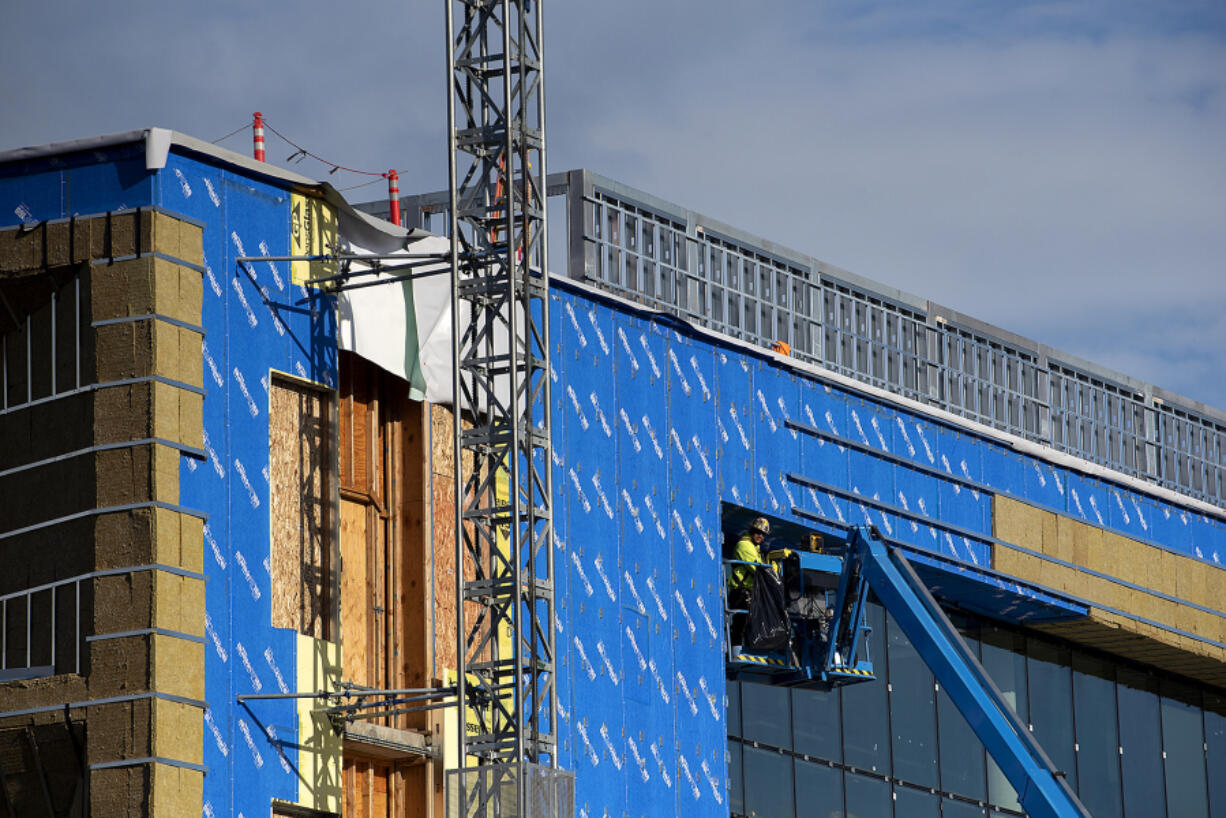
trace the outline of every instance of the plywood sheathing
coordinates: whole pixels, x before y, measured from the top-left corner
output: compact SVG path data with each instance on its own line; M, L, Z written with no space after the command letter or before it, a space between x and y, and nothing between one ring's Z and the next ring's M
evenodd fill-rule
M1226 681L1226 649L1137 620L1146 619L1217 642L1226 642L1226 617L1175 601L1180 599L1218 612L1226 608L1226 570L1063 516L998 495L994 499L994 537L1033 551L1032 555L1003 546L994 547L993 566L1004 573L1081 597L1092 605L1088 620L1044 626L1040 628L1091 646L1217 684ZM1111 612L1107 608L1128 612L1137 619ZM1113 581L1113 577L1137 588Z
M456 584L454 527L455 501L454 477L455 473L453 412L447 406L430 405L434 529L433 530L434 579L433 597L434 601L435 639L434 643L435 667L440 675L447 670L456 668Z
M340 438L342 590L342 621L345 677L375 687L421 687L431 685L432 671L430 561L433 555L430 541L429 430L425 405L407 399L408 384L355 356L343 353L340 358L339 417ZM410 713L386 721L387 726L403 729L424 727L426 718Z
M368 505L343 499L340 503L340 543L342 567L340 588L341 598L341 636L343 647L343 677L358 684L369 684L368 676L369 646L370 640L368 611L370 595L367 585L369 576L367 530Z
M401 523L399 547L403 554L401 579L396 585L397 603L404 619L401 668L409 687L431 687L434 645L431 631L433 588L430 583L430 564L434 551L429 535L432 518L432 492L430 486L430 452L431 442L428 404L406 400L407 390L397 389L394 406L399 422L394 429L401 456L393 471L393 495L398 506L396 517ZM428 713L411 714L404 726L425 730L428 724Z
M270 460L269 464L271 529L272 625L291 628L306 635L325 637L325 624L328 618L328 573L330 569L326 552L330 521L325 489L327 484L329 427L327 401L323 393L311 387L274 378L270 390Z

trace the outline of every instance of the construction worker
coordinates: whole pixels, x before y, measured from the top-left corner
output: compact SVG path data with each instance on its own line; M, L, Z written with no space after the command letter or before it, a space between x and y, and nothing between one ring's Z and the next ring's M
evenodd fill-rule
M764 564L761 549L762 544L770 531L769 523L765 518L759 517L754 520L738 540L734 548L733 559L746 563ZM755 567L738 564L733 567L730 576L728 590L728 604L730 609L748 610L753 593ZM730 637L734 645L740 643L745 620L745 614L738 614L733 617Z

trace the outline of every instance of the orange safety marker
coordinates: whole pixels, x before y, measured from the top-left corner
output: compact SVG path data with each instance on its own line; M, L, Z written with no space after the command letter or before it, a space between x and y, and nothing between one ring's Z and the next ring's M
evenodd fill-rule
M254 159L261 162L265 161L265 138L263 118L261 112L255 112L253 116L253 148Z

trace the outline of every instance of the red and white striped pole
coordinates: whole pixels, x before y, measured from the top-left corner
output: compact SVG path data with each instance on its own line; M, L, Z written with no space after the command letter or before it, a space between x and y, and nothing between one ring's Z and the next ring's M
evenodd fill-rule
M261 112L254 112L253 129L254 159L261 162L265 161L265 141L264 124Z
M397 170L388 170L386 176L388 183L389 209L390 221L397 226L401 226L401 207L398 176Z

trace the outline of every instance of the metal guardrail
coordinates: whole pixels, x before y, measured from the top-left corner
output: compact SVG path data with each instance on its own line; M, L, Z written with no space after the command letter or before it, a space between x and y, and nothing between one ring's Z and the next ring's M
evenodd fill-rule
M1019 336L934 303L869 280L585 170L551 174L547 184L551 207L565 199L565 252L551 252L555 274L586 281L626 299L676 315L693 324L771 349L777 340L788 344L793 357L1204 501L1226 508L1226 413ZM447 205L445 192L405 197L407 223L441 232ZM386 212L386 202L361 206L371 213Z
M778 340L790 345L793 357L1220 506L1226 498L1226 414L1070 356L928 302L869 281L581 170L568 174L571 251L569 277L587 280L630 300L677 315L694 324L769 348Z

